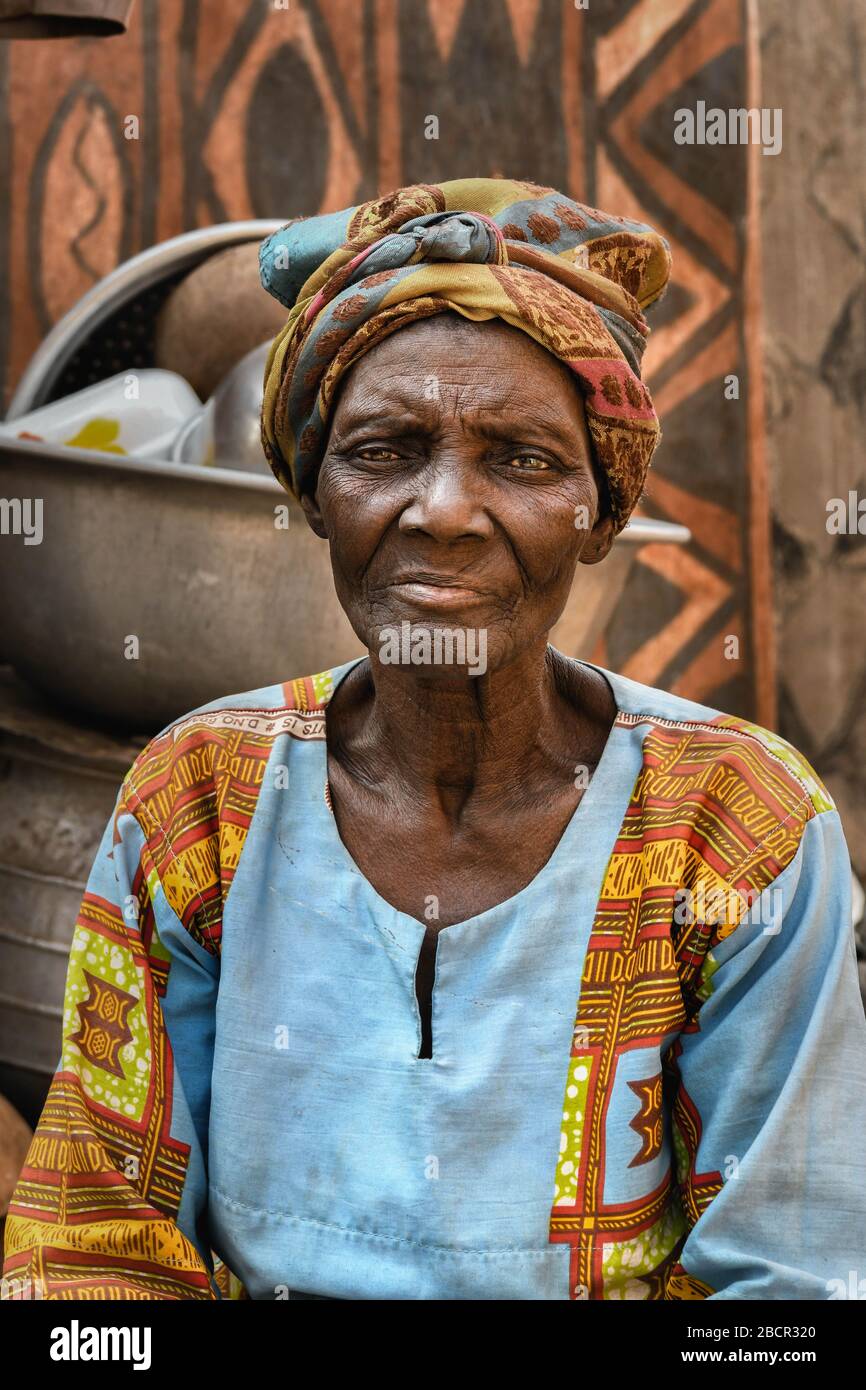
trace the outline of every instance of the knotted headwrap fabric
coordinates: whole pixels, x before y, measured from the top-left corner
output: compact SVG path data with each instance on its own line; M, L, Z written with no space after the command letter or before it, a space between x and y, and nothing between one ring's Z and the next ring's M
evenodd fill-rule
M295 497L314 487L328 433L329 414L339 380L356 359L390 333L415 320L450 310L477 321L499 318L529 335L572 369L583 393L587 423L599 467L606 477L616 528L620 531L638 499L661 431L650 395L639 376L648 330L642 311L660 297L670 276L670 251L665 239L650 227L581 204L552 189L527 182L495 179L462 179L436 185L416 184L344 211L293 221L268 237L260 247L261 282L289 311L288 322L273 342L266 365L261 423L263 450L277 478Z

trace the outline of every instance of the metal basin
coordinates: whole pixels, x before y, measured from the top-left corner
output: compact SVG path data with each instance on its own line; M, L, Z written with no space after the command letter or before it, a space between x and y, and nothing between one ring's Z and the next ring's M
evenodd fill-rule
M0 497L43 499L42 543L26 545L22 536L6 535L0 548L0 585L6 598L0 617L0 651L24 678L62 704L129 731L152 732L179 715L213 698L324 670L362 652L334 593L327 544L310 532L299 506L270 478L232 471L156 462L7 440L0 441ZM579 566L569 606L550 636L553 644L569 655L588 655L610 615L640 545L650 540L684 542L689 531L663 522L634 520L617 541L609 557L597 566ZM274 508L289 506L289 529L277 529Z
M115 268L92 288L52 327L30 360L15 389L6 417L9 421L86 384L76 367L98 355L105 362L113 351L99 336L107 324L113 327L118 338L129 332L149 348L154 317L166 296L182 277L215 253L244 242L260 241L284 224L273 219L256 219L228 222L192 230L148 248ZM125 370L136 364L126 356L120 356L112 370ZM140 365L155 365L146 353ZM107 369L88 380L111 373Z

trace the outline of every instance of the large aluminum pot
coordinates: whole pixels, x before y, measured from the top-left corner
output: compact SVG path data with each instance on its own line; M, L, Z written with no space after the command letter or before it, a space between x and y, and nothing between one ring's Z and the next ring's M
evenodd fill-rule
M42 540L26 545L23 536L7 535L0 549L0 585L7 598L0 614L0 648L23 677L58 701L127 730L150 732L199 704L224 695L323 670L362 652L334 593L327 544L309 530L299 506L272 479L234 471L148 461L0 439L0 498L42 499ZM578 567L572 598L550 640L568 655L588 655L615 605L639 546L647 541L687 541L688 530L660 522L633 520L602 564ZM288 516L288 530L275 524Z

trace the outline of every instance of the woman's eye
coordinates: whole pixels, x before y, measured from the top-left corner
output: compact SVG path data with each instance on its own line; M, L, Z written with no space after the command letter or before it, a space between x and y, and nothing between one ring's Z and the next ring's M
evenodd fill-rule
M546 459L533 455L516 455L509 460L509 464L517 467L518 471L543 471L550 468L550 465Z
M381 462L398 460L399 456L395 451L385 446L363 446L356 451L358 457L366 461Z

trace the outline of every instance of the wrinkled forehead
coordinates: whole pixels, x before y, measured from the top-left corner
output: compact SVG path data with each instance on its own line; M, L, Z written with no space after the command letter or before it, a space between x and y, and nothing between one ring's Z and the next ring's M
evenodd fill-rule
M474 321L449 311L413 322L395 331L364 352L341 378L330 416L341 428L347 416L375 415L376 411L419 408L432 417L438 409L459 407L484 412L503 411L569 425L584 435L585 416L581 386L568 367L526 333L498 319Z

